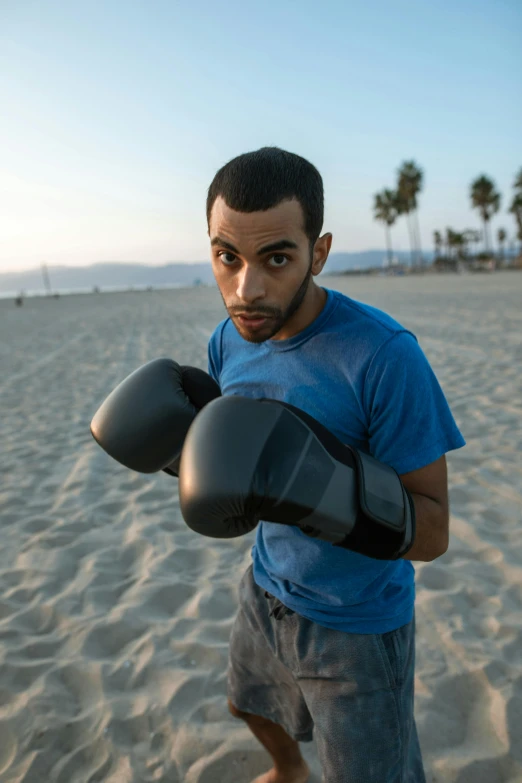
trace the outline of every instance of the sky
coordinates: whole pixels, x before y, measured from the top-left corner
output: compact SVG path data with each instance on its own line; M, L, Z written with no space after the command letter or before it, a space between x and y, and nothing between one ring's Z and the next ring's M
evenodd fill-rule
M373 193L395 184L396 170L404 160L415 160L425 173L419 212L422 246L431 249L433 230L479 228L481 221L469 202L469 183L480 174L491 176L502 195L501 212L491 221L494 234L501 225L514 238L515 220L507 213L516 172L522 168L522 3L518 0L393 0L265 0L187 1L165 0L0 0L0 271L22 270L42 264L79 266L106 261L130 261L153 264L210 258L205 212L206 192L216 171L234 156L272 144L306 157L321 171L325 191L325 231L333 232L332 252L384 248L384 230L373 218ZM408 250L407 224L403 218L391 229L394 249Z

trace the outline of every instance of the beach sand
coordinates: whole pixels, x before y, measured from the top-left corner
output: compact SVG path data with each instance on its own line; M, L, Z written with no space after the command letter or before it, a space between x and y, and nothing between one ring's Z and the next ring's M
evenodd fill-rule
M250 562L255 533L229 541L199 537L185 526L178 507L177 480L164 474L146 476L131 472L110 459L92 439L88 425L99 404L122 379L144 362L164 355L206 369L207 340L225 311L216 288L33 298L17 309L12 301L0 301L1 508L0 591L0 780L4 783L148 783L247 783L270 767L270 758L244 725L227 713L226 672L229 635L237 609L239 580ZM385 310L415 332L440 381L468 446L448 456L451 506L451 535L448 553L432 563L416 563L416 716L428 783L493 783L522 781L522 273L379 278L321 278L320 282ZM321 774L314 743L300 745L312 771L311 783L319 783Z

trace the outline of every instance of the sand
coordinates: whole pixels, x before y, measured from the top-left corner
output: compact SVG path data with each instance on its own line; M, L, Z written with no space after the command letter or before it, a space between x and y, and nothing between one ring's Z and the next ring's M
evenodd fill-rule
M105 396L130 372L153 357L165 356L206 369L207 338L225 312L217 289L195 289L29 299L21 309L11 301L0 301L1 508L0 591L0 780L4 783L147 783L247 783L271 766L269 757L241 722L229 715L226 704L226 671L229 633L237 610L239 580L249 563L254 534L227 542L199 537L185 527L178 507L177 480L163 474L146 476L121 468L94 443L89 431L90 418ZM522 273L488 275L432 276L421 278L322 278L322 284L384 309L415 331L437 374L468 445L449 457L451 537L448 553L432 563L417 563L416 716L428 783L493 783L522 781L522 389ZM312 771L311 783L319 783L321 773L314 743L300 745Z

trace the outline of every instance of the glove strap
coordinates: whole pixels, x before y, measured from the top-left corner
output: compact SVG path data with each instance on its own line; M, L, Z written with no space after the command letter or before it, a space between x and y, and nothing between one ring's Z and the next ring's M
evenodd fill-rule
M377 559L395 560L402 557L412 548L415 537L415 511L413 501L397 473L393 468L354 448L349 447L354 457L359 508L353 529L342 541L335 544Z

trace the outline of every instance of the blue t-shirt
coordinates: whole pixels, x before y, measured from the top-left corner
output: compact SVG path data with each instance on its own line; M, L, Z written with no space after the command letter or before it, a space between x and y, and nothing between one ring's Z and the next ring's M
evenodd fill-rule
M286 340L268 340L257 345L242 339L229 317L220 323L212 334L208 348L209 372L220 386L222 394L283 400L309 413L342 441L370 454L402 474L422 468L449 451L465 445L442 390L415 336L384 312L326 288L327 299L322 311L306 329ZM254 581L295 612L323 626L351 633L383 633L400 627L412 620L415 596L415 570L410 560L381 561L306 536L298 527L260 521L252 551Z

